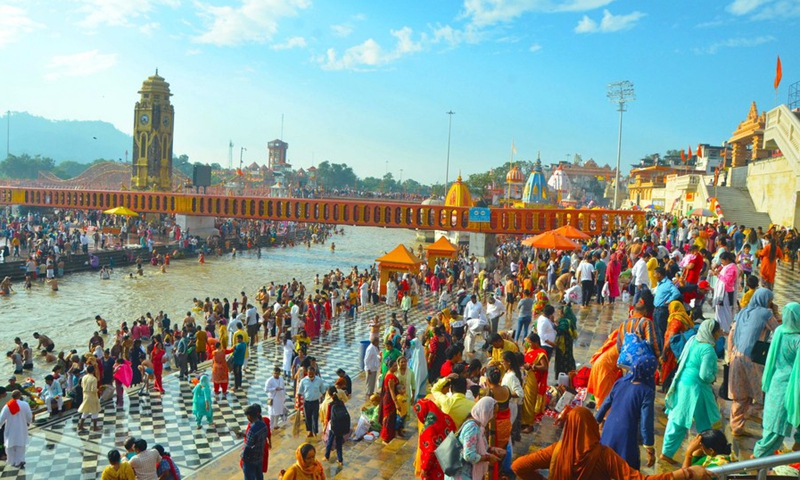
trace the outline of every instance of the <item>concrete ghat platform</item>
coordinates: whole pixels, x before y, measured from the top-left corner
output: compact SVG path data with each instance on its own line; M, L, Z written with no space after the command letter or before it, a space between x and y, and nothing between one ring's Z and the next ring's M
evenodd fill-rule
M186 478L196 478L241 479L238 460L242 442L234 433L247 426L242 410L253 401L265 404L264 383L275 365L281 364L282 349L271 339L252 348L243 389L214 404L214 426L196 430L191 412L191 389L188 383L178 381L174 374L165 377L165 395L130 393L123 409L117 411L111 403L104 404L101 419L102 432L77 432L77 416L74 412L31 428L31 442L28 449L28 464L24 472L0 462L0 478L23 479L56 478L73 480L98 478L106 464L105 454L112 448L123 450L122 444L127 436L143 437L151 444L160 443L170 452ZM417 447L416 426L413 422L407 430L408 440L397 439L387 446L374 442L346 442L344 449L344 468L323 461L328 478L357 479L412 479L414 455ZM368 306L357 320L342 320L324 337L314 342L309 352L318 358L324 377L331 378L336 368L344 368L354 378L354 396L347 405L354 423L363 403L363 377L357 375L357 345L359 340L369 338L365 318L379 312L385 319L391 311L387 306ZM575 310L579 318L579 337L575 345L575 358L584 365L606 337L628 315L625 305L593 307ZM288 427L274 432L267 478L277 478L278 472L293 464L295 448L305 441L305 436L293 437ZM515 456L543 447L557 440L560 434L549 418L545 418L539 428L515 446ZM800 297L799 274L780 268L776 286L776 304L783 305ZM666 422L663 407L663 394L657 393L656 442L659 450ZM757 438L731 439L726 423L726 432L740 458L748 457ZM431 308L429 299L412 310L411 320L421 327ZM673 470L671 466L659 463L652 469L645 468L642 472L649 474ZM760 422L748 421L747 430L760 435ZM720 401L724 420L729 416L730 402ZM320 440L316 440L318 458L322 459L325 450Z

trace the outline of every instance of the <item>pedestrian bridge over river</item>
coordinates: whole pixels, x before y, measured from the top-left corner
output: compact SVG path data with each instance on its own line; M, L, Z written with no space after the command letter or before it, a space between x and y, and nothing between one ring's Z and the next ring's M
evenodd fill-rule
M591 235L597 235L625 225L631 220L642 225L646 217L644 212L619 210L543 208L524 209L518 208L491 208L488 222L470 222L470 208L400 202L378 202L366 199L330 199L283 198L254 196L229 196L149 191L74 190L68 189L0 186L0 205L18 205L59 209L103 210L124 206L138 213L146 213L319 223L428 230L439 230L502 234L537 234L569 224Z

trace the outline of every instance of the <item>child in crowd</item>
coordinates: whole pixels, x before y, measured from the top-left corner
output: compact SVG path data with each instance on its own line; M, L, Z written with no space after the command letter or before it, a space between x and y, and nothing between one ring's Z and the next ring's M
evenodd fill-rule
M745 244L743 248L740 252L737 257L737 262L742 270L742 287L744 287L746 281L752 274L754 256L751 252L751 247L749 244Z
M687 448L682 467L687 468L697 464L706 468L718 466L730 463L735 460L732 454L731 447L722 431L713 429L709 429L702 432L694 437Z
M747 277L746 283L748 288L743 295L740 301L740 308L743 309L748 305L754 293L758 289L759 283L759 279L755 276L751 275Z
M370 398L368 403L362 407L362 412L370 421L370 431L380 431L381 427L379 420L379 416L380 394L373 394Z
M396 386L396 400L397 418L396 433L398 437L403 438L404 434L403 430L408 412L408 403L405 384L398 383Z

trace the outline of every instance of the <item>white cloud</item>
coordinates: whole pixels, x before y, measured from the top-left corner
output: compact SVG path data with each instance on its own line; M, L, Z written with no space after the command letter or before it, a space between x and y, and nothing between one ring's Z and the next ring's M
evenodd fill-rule
M716 54L720 49L727 48L744 48L753 47L776 41L775 37L768 35L749 38L733 38L722 41L716 42L704 48L697 48L693 49L695 54Z
M543 47L539 44L534 44L529 47L529 50L532 54L533 53L539 52L542 48Z
M730 4L726 8L729 12L735 15L744 15L749 13L762 5L769 3L772 0L735 0Z
M587 15L580 20L574 30L577 33L608 33L626 30L633 28L639 20L647 14L636 11L626 15L613 15L608 10L604 10L603 16L599 24Z
M236 8L228 6L219 7L204 3L197 2L201 15L210 21L210 27L205 33L194 38L195 42L224 46L231 46L246 43L261 43L271 40L278 29L278 22L281 18L296 16L300 10L307 9L311 5L311 0L241 0L241 6Z
M8 5L0 5L0 48L15 41L22 34L32 32L45 26L36 22L29 18L26 11L21 8Z
M160 28L160 24L157 22L152 22L146 24L139 27L140 32L144 34L149 36L153 34L153 32L159 28Z
M352 25L346 24L337 24L331 26L331 29L336 36L344 38L348 36L352 33L354 29Z
M356 70L373 69L390 63L402 57L416 53L423 50L423 44L427 38L424 34L419 41L412 40L413 30L406 26L399 30L389 31L397 40L395 48L391 50L385 50L378 42L371 38L358 45L348 48L340 57L333 48L328 49L326 55L315 59L324 70Z
M163 5L175 8L180 4L180 0L77 0L81 5L79 11L86 15L78 24L86 28L93 29L103 25L112 26L133 26L132 19L145 18L159 6Z
M97 50L94 50L71 55L54 56L46 67L51 71L44 76L49 80L54 80L64 77L74 77L91 75L111 68L117 64L117 54L102 54Z
M454 47L462 43L475 44L479 42L485 37L484 32L472 24L468 24L462 29L456 29L448 25L433 27L433 34L431 42L435 44L442 43L449 45L450 47Z
M296 36L297 37L292 37L286 40L284 43L273 45L270 47L274 50L285 50L295 48L304 48L307 44L306 40L302 37Z
M756 20L765 20L779 18L788 18L800 16L800 1L796 0L735 0L726 7L727 11L734 15L739 16L747 15Z
M464 8L463 17L469 18L476 26L486 26L510 21L525 14L537 12L545 13L566 12L579 12L590 11L610 4L614 0L464 0Z

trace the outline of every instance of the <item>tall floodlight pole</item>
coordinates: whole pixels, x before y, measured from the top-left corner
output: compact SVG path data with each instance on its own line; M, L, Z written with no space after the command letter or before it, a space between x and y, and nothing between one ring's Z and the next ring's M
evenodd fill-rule
M8 110L7 113L7 154L6 158L10 157L10 110Z
M446 164L446 176L444 188L446 196L447 192L449 181L449 168L450 152L451 140L452 120L452 116L456 113L451 110L445 113L449 116L448 135L447 159Z
M607 97L613 103L618 104L619 118L618 143L614 190L614 198L613 209L618 208L618 198L621 154L622 128L623 112L625 112L627 103L635 100L634 86L631 82L626 80L612 83L608 85Z

